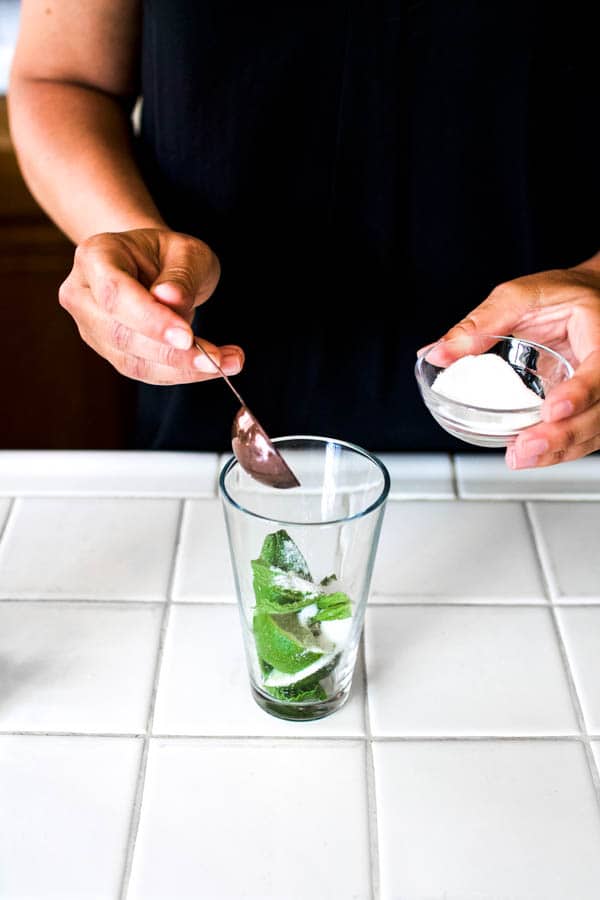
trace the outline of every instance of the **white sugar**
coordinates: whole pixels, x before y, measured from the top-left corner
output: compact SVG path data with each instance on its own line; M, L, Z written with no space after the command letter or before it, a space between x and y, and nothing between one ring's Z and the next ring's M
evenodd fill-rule
M306 561L293 541L288 539L282 543L278 550L282 558L284 563L283 567L287 569L298 571L307 572Z
M353 624L353 617L348 617L344 619L325 621L321 622L321 636L334 643L337 648L341 648L347 643Z
M311 619L318 614L319 610L318 604L314 603L298 611L297 616L299 621L303 626L308 627L308 624Z
M313 583L305 579L293 572L287 572L283 573L277 572L273 578L273 584L277 587L290 591L301 593L307 598L315 598L319 596L319 592Z
M432 389L448 399L474 406L497 410L511 410L537 408L542 405L542 400L536 393L526 386L517 373L505 360L495 354L466 355L439 373L432 385Z

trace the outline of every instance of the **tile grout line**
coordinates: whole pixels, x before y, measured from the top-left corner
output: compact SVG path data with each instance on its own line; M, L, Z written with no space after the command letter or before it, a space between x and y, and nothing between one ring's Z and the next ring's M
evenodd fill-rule
M453 452L448 455L450 466L452 487L455 499L463 499L459 489L455 455Z
M539 604L540 608L546 608L551 609L554 595L546 564L549 563L541 551L536 528L531 512L529 501L524 500L520 503L525 521L525 528L533 548L533 556L535 561L535 565L542 587L543 602Z
M218 490L220 469L212 480L212 487L199 490L191 490L187 488L171 492L158 490L134 492L127 492L111 489L85 492L81 490L55 492L23 490L0 491L0 499L45 500L144 500L169 501L211 501L219 497ZM522 493L474 494L464 493L456 495L445 489L435 488L428 490L407 490L391 487L388 502L404 503L411 500L429 502L450 501L459 498L470 502L489 501L521 502L527 500L546 502L597 502L600 498L600 493L585 492L580 494L556 493Z
M530 504L526 502L525 507L526 514L549 600L552 623L568 686L575 715L582 737L582 741L590 775L598 806L600 807L600 775L593 751L580 697L577 688L568 653L563 637L556 609L553 602L558 594L558 588L551 562L543 537Z
M218 498L219 494L219 487L220 465L220 461L221 455L217 453L215 464L215 472L213 477L212 490L212 495L213 499Z
M592 503L600 501L600 493L570 493L566 492L548 493L523 492L519 493L504 492L494 493L471 493L467 491L462 493L460 499L473 503L520 502L561 503Z
M419 493L395 491L392 488L388 497L387 503L391 505L396 504L405 504L410 502L429 503L452 502L458 498L453 493L445 492L431 492L427 493L423 492Z
M546 597L537 601L532 599L522 601L511 599L505 600L501 597L484 598L476 597L467 600L461 599L453 599L447 595L425 595L377 594L378 599L369 600L368 608L422 607L483 607L514 608L538 608L547 606L548 602ZM418 596L423 599L404 600L402 596ZM582 603L581 605L593 605L593 603ZM569 606L577 605L568 602ZM596 604L600 604L600 597Z
M179 509L172 560L162 618L147 719L134 797L119 896L120 900L126 900L132 870L135 848L139 830L150 744L159 680L163 657L166 635L169 619L172 594L187 503L183 499L179 504Z
M540 527L535 514L535 510L531 507L533 501L527 500L524 503L526 517L530 533L532 537L543 580L550 603L553 605L560 601L560 592L553 564Z
M496 493L471 493L460 488L460 479L457 478L457 494L437 489L432 491L407 491L390 489L388 503L405 503L410 501L431 503L460 499L470 503L502 502L513 503L527 502L554 503L597 503L600 499L600 493L592 492L570 493L566 492L548 493L525 492L513 493L509 491ZM210 501L216 498L214 482L212 488L199 491L184 489L174 492L148 491L136 493L129 493L110 490L91 492L78 491L38 492L24 490L10 491L0 491L0 499L45 500L124 500L187 501Z
M149 490L137 492L127 492L111 489L92 491L77 490L67 491L35 491L23 489L9 492L0 490L0 499L9 498L28 500L139 500L173 501L175 502L189 500L215 500L214 487L210 489L195 490L183 489L171 492L156 490Z
M455 600L447 597L439 599L436 595L421 595L423 599L413 600L404 600L402 595L391 595L379 594L380 599L369 600L367 608L432 608L443 607L520 609L525 608L545 608L548 604L547 598L526 601L504 600L499 597L484 599ZM98 605L106 608L124 606L143 608L161 607L165 605L166 599L146 600L116 597L51 596L40 594L33 596L0 596L0 604L25 604ZM234 598L230 600L172 600L170 606L197 608L236 608L236 602ZM579 600L565 599L552 604L558 608L593 608L600 605L600 593L597 598L593 596Z
M516 743L531 742L535 743L558 742L585 743L588 736L576 733L568 734L527 735L501 734L491 733L478 735L470 734L442 735L422 734L389 736L385 735L379 735L373 738L373 743L452 743L463 742L470 743L485 742Z
M493 742L531 742L535 743L554 742L584 743L588 740L600 741L600 734L581 735L577 733L567 734L525 735L506 735L489 733L481 735L466 734L446 735L421 734L388 736L382 735L371 738L372 743L394 742L398 743ZM235 742L239 741L264 742L309 741L318 742L365 743L367 739L355 734L313 734L309 735L293 734L244 734L168 733L154 732L151 737L158 740L228 741ZM86 732L70 731L0 730L0 737L35 737L46 738L63 737L89 739L140 739L146 736L146 732Z
M125 604L143 607L162 606L165 602L165 597L158 597L151 599L103 595L98 596L64 595L53 595L40 592L34 594L29 592L22 595L0 595L0 603L48 603L99 604Z
M0 544L1 546L4 537L7 532L10 519L12 518L13 511L17 502L17 498L14 497L10 499L4 523L0 529Z
M145 732L105 732L57 730L33 730L18 729L14 730L0 730L0 737L47 737L51 738L58 737L80 738L121 739L139 739L145 736Z
M107 598L55 597L47 597L42 596L6 597L0 597L0 604L21 604L48 605L57 604L67 606L96 605L105 608L115 608L124 607L146 609L159 608L165 606L165 599L155 600L135 600L131 599ZM202 605L213 605L208 602Z
M413 501L420 503L439 503L444 501L463 500L467 503L523 503L531 501L537 503L597 503L600 499L600 493L587 491L575 494L563 491L554 493L535 493L534 491L486 493L474 494L460 487L460 479L456 475L456 486L451 493L438 488L430 491L409 491L391 488L387 503L405 503ZM211 489L206 488L198 491L183 488L179 491L170 492L157 490L134 493L113 490L95 491L91 492L82 490L64 491L31 491L22 489L17 491L0 491L0 499L39 500L157 500L163 502L171 501L175 503L180 501L191 500L206 502L218 498L218 490L215 495L215 482ZM220 470L215 481L218 486Z
M374 763L373 752L373 741L370 720L366 649L366 630L363 623L361 647L364 687L364 704L363 708L365 735L365 765L367 800L367 824L369 843L369 853L370 883L371 900L380 900L380 874L378 829Z

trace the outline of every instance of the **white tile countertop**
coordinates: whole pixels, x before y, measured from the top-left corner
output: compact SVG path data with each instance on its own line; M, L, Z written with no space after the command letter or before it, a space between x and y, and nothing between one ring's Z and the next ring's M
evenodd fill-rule
M287 723L262 713L250 697L217 487L219 458L210 454L4 452L0 453L0 897L4 900L443 900L599 900L600 884L600 457L532 473L508 471L499 456L384 456L393 481L367 613L362 657L347 707L317 723Z

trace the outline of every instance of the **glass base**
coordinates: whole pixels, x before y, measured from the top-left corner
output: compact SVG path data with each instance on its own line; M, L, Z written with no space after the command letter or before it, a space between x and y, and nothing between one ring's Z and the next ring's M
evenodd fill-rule
M308 703L296 703L281 701L264 694L251 684L251 692L256 702L265 712L282 719L293 721L311 721L320 719L332 714L341 708L346 702L350 693L350 686L336 695L326 700Z

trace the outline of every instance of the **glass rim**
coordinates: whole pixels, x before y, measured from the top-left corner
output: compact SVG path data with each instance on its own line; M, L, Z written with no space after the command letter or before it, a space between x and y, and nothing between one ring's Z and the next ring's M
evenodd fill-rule
M461 402L448 397L434 390L426 383L423 373L423 364L426 360L427 355L442 343L452 343L453 338L449 341L438 341L418 355L414 367L415 375L423 394L435 402L442 403L460 411L466 410L498 416L499 415L530 413L540 407L535 406L512 408L494 408L478 406ZM526 345L546 352L554 358L557 363L564 365L567 372L567 380L574 376L574 369L567 359L558 352L543 344L530 340L507 335L501 335L486 333L478 333L476 337L497 339L497 341L508 341Z
M239 463L234 454L224 464L219 475L219 486L221 494L229 504L241 512L260 520L282 524L306 527L315 527L340 524L362 518L377 510L387 499L390 489L390 478L388 470L381 460L358 445L335 438L311 435L289 435L272 439L274 444L290 441L310 441L324 445L333 444L340 446L361 456L373 464L380 472L383 478L383 486L377 498L366 508L350 515L328 520L307 522L289 519L286 520L263 515L247 508L234 499L225 485L225 479L231 470Z

